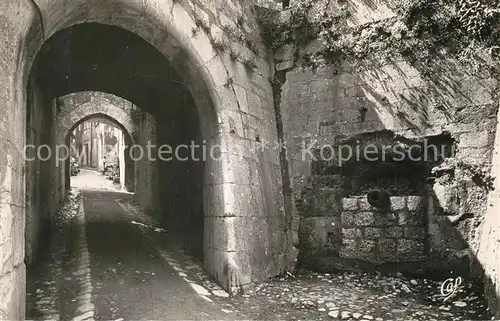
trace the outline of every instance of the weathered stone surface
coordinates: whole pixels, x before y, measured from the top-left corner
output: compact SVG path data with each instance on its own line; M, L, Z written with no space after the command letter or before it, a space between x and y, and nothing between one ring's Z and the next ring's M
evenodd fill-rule
M402 225L415 225L419 226L423 225L423 223L425 219L424 213L418 212L402 212L400 213L399 214L399 224Z
M374 222L374 213L370 212L357 212L359 213L354 213L354 225L361 226L369 226L373 224Z
M286 61L293 60L294 57L293 57L295 49L295 45L293 44L286 44L276 50L274 54L274 59L278 61Z
M421 210L424 206L424 198L419 196L408 196L407 199L407 209L410 211L416 211Z
M396 211L402 210L406 208L406 197L395 196L390 198L391 206L391 210Z
M359 198L358 201L359 208L362 210L367 211L371 210L373 208L369 203L366 198L367 197L361 197L363 198Z
M358 209L358 198L343 198L342 201L342 207L344 211L353 211Z
M426 238L427 237L426 233L426 229L421 227L405 227L404 230L404 237L411 239L418 239L422 240Z
M371 240L361 240L359 243L359 251L366 253L374 252L376 249L376 242Z
M411 240L401 239L398 240L397 249L398 257L405 260L422 260L424 255L424 246L423 242Z
M403 228L399 227L390 227L386 229L385 230L385 236L388 238L401 238L403 235Z
M314 253L321 251L328 252L338 250L340 237L339 219L334 217L312 217L308 218L303 218L301 224L299 232L300 234L300 247L303 252L314 257Z
M341 215L341 222L342 226L350 226L355 225L354 213L350 212L343 212Z
M500 180L497 178L500 177L500 116L497 120L497 127L492 160L491 176L497 177L494 183L493 189L488 196L488 205L480 234L479 244L478 259L484 270L485 293L488 300L489 307L494 313L496 318L500 318L500 271L498 268L498 263L500 260L500 221L499 217L500 209Z
M0 319L7 320L18 320L25 319L22 317L25 313L25 301L26 295L24 286L21 286L26 283L25 268L24 263L22 263L10 271L10 273L0 276L0 288L5 290L1 291L0 300Z
M342 231L342 237L345 238L360 238L362 235L361 230L354 228L343 228Z
M385 231L381 228L375 228L369 227L364 229L364 237L368 239L377 239L383 236L384 233L382 232Z
M237 1L231 1L226 6L202 5L193 1L186 3L153 0L143 1L133 1L89 2L84 5L77 1L38 0L34 2L22 0L2 4L0 19L7 31L3 34L4 46L1 53L0 70L3 79L0 88L0 96L8 109L3 114L7 116L2 136L21 150L25 140L25 106L21 106L26 100L25 88L28 74L21 74L31 66L42 39L32 30L44 30L46 40L56 32L71 25L89 21L110 25L115 25L138 35L154 46L183 71L187 85L193 94L200 115L202 131L209 139L218 133L217 113L245 106L243 96L232 95L224 86L229 75L239 75L236 80L246 91L247 103L245 111L238 110L235 119L241 119L243 113L260 119L251 125L253 133L261 133L268 141L277 141L275 118L260 115L273 115L271 86L268 81L270 71L267 62L261 58L266 54L262 49L258 56L244 46L240 46L239 51L247 57L256 59L257 67L253 72L243 71L241 60L229 65L212 50L208 36L202 32L196 37L192 37L192 30L195 26L191 8L204 17L210 17L210 35L224 36L222 21L235 21L238 16L245 15L245 21L254 21L252 14ZM234 169L244 165L237 156L226 155L227 162L221 165L207 164L207 169L221 169L215 174L225 183L238 177L244 179L243 184L252 185L257 179L261 188L251 191L264 206L254 208L260 216L269 216L269 222L285 222L280 168L277 157L264 158L262 163L266 165ZM284 244L292 244L284 241L282 232L279 237L269 241L272 245L270 251L257 248L250 263L255 265L262 256L276 258L277 264L270 264L271 260L264 259L266 266L262 265L252 270L237 266L242 264L247 267L251 251L219 256L221 265L210 263L212 275L219 277L225 285L232 287L220 273L231 262L237 270L241 268L239 279L244 280L243 284L267 278L294 260L293 249L283 249ZM138 190L138 201L153 214L159 212L154 196L163 187L159 185L157 172L145 162L139 162L137 167L146 169L137 172L139 186L148 187ZM64 188L59 188L64 184L63 173L56 175L50 163L45 167L38 168L34 166L27 171L29 175L38 172L43 173L35 182L46 180L52 183L59 196L64 195ZM35 123L31 124L50 131L57 128L55 114L34 116ZM24 309L16 309L14 302L23 302L7 298L3 301L10 305L0 312L9 319L23 319ZM6 180L10 176L13 180L3 185L6 191L24 191L23 176L3 175ZM60 122L66 131L69 125L84 116L97 111L94 105L87 108L78 108L77 113L88 112L84 114L69 116L70 121ZM59 198L42 194L34 197L28 196L31 204L35 204L40 198L49 199L48 212L55 212ZM128 123L134 119L113 110L114 101L106 108L106 113L123 123ZM225 196L216 198L222 213L230 212L225 208L230 206L233 212L234 204L226 205L228 189L216 190ZM150 138L156 136L149 119L139 126L139 131L146 130ZM2 284L0 292L12 288L14 292L22 288L22 282L16 280L8 285ZM246 23L241 28L246 35L254 34L253 27ZM24 235L21 230L14 243L22 247ZM52 133L50 140L49 145L57 144L56 135ZM16 193L13 198L16 203L18 198L24 199L24 195ZM38 223L32 219L28 228L36 227ZM279 258L277 253L288 253L285 259ZM6 219L11 220L10 213L5 211ZM243 211L250 211L250 206L239 204L246 207ZM226 124L221 121L219 126L225 129ZM0 253L8 253L7 247L4 252L3 244ZM22 162L12 158L14 165ZM44 28L40 27L40 12ZM27 233L32 238L36 238L35 233ZM14 253L22 253L22 249L16 249ZM258 38L257 47L263 47ZM38 114L43 108L34 108ZM83 97L79 102L84 102L88 98ZM247 244L259 245L248 240ZM179 169L178 163L171 168ZM187 54L178 54L183 51ZM30 244L29 251L33 250Z
M384 260L391 262L397 261L398 257L397 246L397 240L393 239L379 239L378 241L379 251L381 258Z

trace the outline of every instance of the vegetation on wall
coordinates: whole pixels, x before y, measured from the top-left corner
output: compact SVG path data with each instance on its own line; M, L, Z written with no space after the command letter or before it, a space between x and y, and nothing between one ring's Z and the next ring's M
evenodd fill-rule
M287 43L294 42L300 44L305 44L317 37L319 30L317 25L316 25L309 19L308 14L313 4L313 0L303 0L297 1L288 10L288 19L282 20L276 17L276 11L264 10L258 12L258 19L262 30L261 34L264 41L269 48L274 50Z
M236 62L237 61L241 62L249 71L254 71L257 67L254 57L243 57L235 50L231 44L239 43L240 45L249 49L254 55L259 55L259 49L256 42L248 36L242 31L244 20L243 16L237 17L236 26L225 25L221 28L227 38L217 38L212 35L209 23L205 21L194 12L193 13L193 17L195 24L191 31L191 35L193 38L198 36L200 31L204 32L209 38L210 43L215 53L219 54L225 52L229 53L231 60Z
M463 59L473 56L483 51L495 57L500 53L500 3L496 0L409 0L398 8L398 17L349 28L347 22L351 14L346 4L333 13L329 1L324 1L322 5L315 5L312 11L313 0L297 0L285 15L286 19L278 19L270 13L260 15L262 36L268 47L274 50L287 43L295 43L298 47L314 39L321 39L321 48L310 57L305 58L311 65L320 60L326 60L331 63L340 63L345 60L362 58L375 54L399 54L409 58L425 59L437 54L448 54Z

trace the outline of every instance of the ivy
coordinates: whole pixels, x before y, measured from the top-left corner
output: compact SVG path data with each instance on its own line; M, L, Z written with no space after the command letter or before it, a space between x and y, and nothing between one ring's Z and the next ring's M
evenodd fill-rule
M297 0L284 15L288 19L278 19L273 11L261 13L260 20L263 40L269 48L274 50L288 43L294 43L298 47L305 47L312 39L319 39L323 46L311 57L303 57L306 65L313 65L323 60L333 63L340 63L350 59L354 60L363 58L373 54L383 54L387 55L398 54L411 59L424 61L444 52L462 60L475 60L470 58L480 51L484 51L496 58L500 51L500 5L498 0L408 0L399 7L398 17L379 21L355 27L348 27L346 23L350 15L347 5L333 13L328 7L328 1L314 5L314 15L312 14L313 0Z
M412 2L403 9L403 21L411 32L418 38L426 39L431 38L436 38L448 45L453 45L457 47L453 49L465 48L471 46L480 46L489 47L498 45L500 38L499 20L500 18L500 5L498 1L484 0L419 0Z

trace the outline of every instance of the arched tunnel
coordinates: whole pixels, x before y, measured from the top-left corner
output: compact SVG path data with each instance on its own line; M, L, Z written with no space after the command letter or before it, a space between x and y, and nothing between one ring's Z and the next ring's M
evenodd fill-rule
M30 73L27 89L28 104L27 123L27 146L50 146L69 145L69 134L80 124L86 121L105 119L113 121L124 133L126 148L125 159L129 190L135 191L133 198L143 212L152 217L168 232L168 239L184 248L199 261L203 262L204 217L203 206L204 177L205 163L201 158L189 159L190 151L186 149L167 161L158 161L158 146L190 146L192 141L201 144L208 133L202 133L199 114L189 90L182 77L165 57L140 37L117 27L93 23L74 25L55 34L40 49ZM52 162L44 157L27 163L26 216L26 259L29 275L32 268L45 259L37 254L45 252L54 232L52 226L53 214L69 192L71 187L69 158L57 160L58 166L54 167ZM136 108L116 114L110 107L93 103L92 92L99 92L116 97L108 105L119 105L118 99L126 100ZM89 219L88 238L97 238L104 233L126 233L124 228L119 232L105 221ZM121 240L136 239L134 233ZM89 247L95 242L104 241L89 239ZM139 247L133 241L128 247ZM104 206L102 212L112 210ZM202 115L206 122L210 116ZM58 132L54 141L53 131ZM87 198L97 197L89 193ZM206 110L206 115L214 111Z
M252 144L261 140L277 141L275 115L272 106L272 90L268 80L269 66L263 55L244 44L234 49L242 54L237 58L212 46L223 34L224 16L212 15L218 11L245 16L252 25L256 23L250 7L212 8L186 2L149 0L141 1L78 2L32 1L18 0L6 3L0 15L13 23L6 33L12 36L3 48L0 95L5 101L5 118L10 127L0 128L9 149L3 156L2 178L6 193L0 193L2 205L2 230L9 241L0 243L0 251L3 255L0 318L8 319L81 317L92 311L105 318L115 318L109 302L112 293L129 293L123 298L137 302L164 302L162 310L172 309L172 313L128 310L129 317L184 318L197 315L198 310L180 311L185 299L217 319L223 312L211 310L209 296L242 294L253 285L288 268L296 256L289 219L285 217L281 167L278 153L272 150L254 151ZM76 191L72 186L75 180L91 177L102 185L116 187L100 173L85 169L85 175L71 176L70 161L58 154L62 147L68 148L70 133L81 124L94 121L111 122L123 132L123 145L127 145L119 161L125 174L118 179L125 189L111 192L99 189ZM148 270L154 300L140 291L147 291L133 283ZM208 290L196 286L206 275L212 284ZM198 273L181 269L175 260L186 266L196 266ZM55 305L60 315L53 314L44 305ZM242 28L249 38L257 35ZM125 272L136 275L121 279ZM89 290L107 284L112 287ZM207 26L199 24L205 17ZM61 225L66 218L72 223Z
M28 143L44 144L49 142L44 134L56 126L51 119L42 119L36 116L43 111L50 113L53 100L72 93L87 91L98 91L112 94L124 98L140 108L139 115L131 115L136 131L127 135L127 145L132 145L133 138L145 148L148 143L155 146L167 145L174 146L202 141L199 117L194 101L181 77L161 53L138 36L117 27L88 23L73 26L57 33L43 45L32 68L28 89L28 134L38 127L40 133L36 137L28 135ZM152 151L152 159L140 159L136 161L140 178L135 187L138 203L165 227L183 237L186 244L197 253L202 261L203 235L203 197L204 161L180 161L174 158L165 162L156 161L156 150ZM38 193L51 193L46 178L40 177L38 182L27 190L27 198ZM32 216L45 217L43 202L38 210L34 208ZM144 117L147 113L150 117L147 130ZM78 119L74 126L89 118ZM69 188L67 171L65 188ZM47 194L39 198L50 198Z

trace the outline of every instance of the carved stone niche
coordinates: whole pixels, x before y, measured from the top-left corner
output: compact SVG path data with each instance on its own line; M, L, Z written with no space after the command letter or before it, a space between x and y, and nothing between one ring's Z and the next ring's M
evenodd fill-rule
M357 154L342 164L340 170L344 179L344 188L340 223L341 235L341 243L339 255L345 258L365 261L378 264L389 263L422 261L427 259L427 216L425 192L425 186L428 170L425 160L421 159L406 148L411 142L402 143L384 135L372 135L356 141L356 147Z

